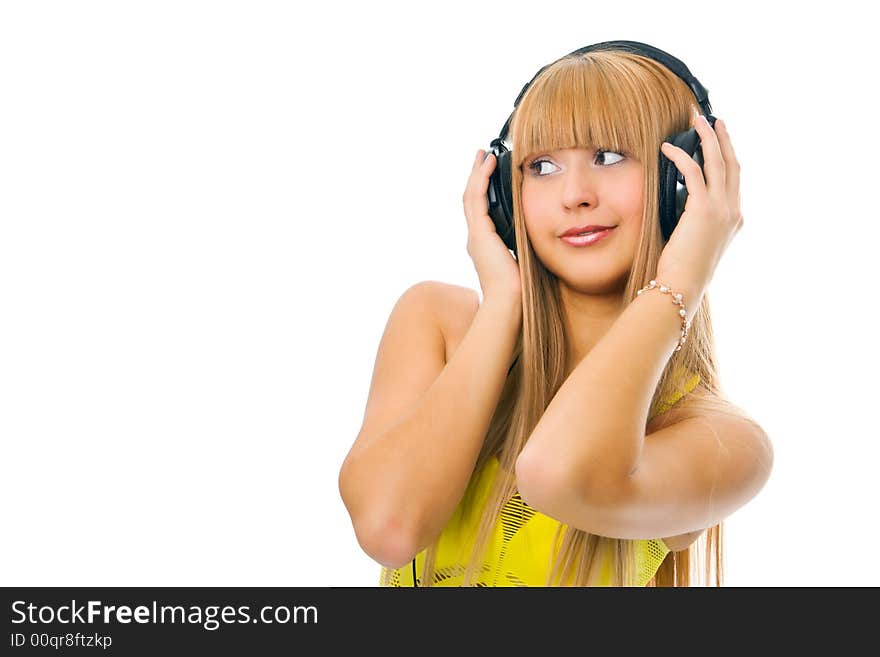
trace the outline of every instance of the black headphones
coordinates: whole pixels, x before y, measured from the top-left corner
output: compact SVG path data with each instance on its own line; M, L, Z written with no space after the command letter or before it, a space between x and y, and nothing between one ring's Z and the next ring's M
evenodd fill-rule
M513 198L511 186L511 152L504 142L514 112L511 112L498 137L491 141L488 153L493 153L496 158L496 164L488 184L488 212L495 225L496 231L508 248L516 255L516 244L513 219ZM707 90L680 60L657 48L641 42L620 40L597 43L571 52L568 56L596 50L616 50L630 52L648 57L662 64L685 82L693 92L702 111L713 128L716 117L712 116ZM661 230L664 241L668 241L683 212L687 196L684 178L673 163L660 152L659 157L659 214ZM664 140L684 150L703 168L703 160L699 136L695 128L668 137ZM522 89L514 102L514 111L528 88L534 81L550 64L540 69Z

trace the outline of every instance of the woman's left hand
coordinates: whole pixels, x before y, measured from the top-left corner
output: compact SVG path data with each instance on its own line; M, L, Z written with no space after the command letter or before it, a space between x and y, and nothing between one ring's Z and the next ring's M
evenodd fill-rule
M664 142L660 150L683 174L688 193L683 213L662 252L658 263L657 280L675 287L676 283L701 292L708 285L720 259L733 237L743 225L739 199L740 169L726 127L718 118L713 129L701 114L694 123L700 139L704 163L702 172L699 164L683 150Z

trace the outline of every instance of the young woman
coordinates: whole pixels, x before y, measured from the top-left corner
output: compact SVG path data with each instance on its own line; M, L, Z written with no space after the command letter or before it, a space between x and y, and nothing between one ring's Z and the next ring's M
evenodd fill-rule
M722 585L722 520L758 494L771 474L772 443L758 424L724 396L717 371L707 288L722 255L743 222L739 199L740 170L729 133L720 119L709 125L691 86L656 59L625 49L598 49L570 54L543 68L522 93L510 118L510 176L515 244L504 243L490 214L487 192L498 157L478 151L462 198L469 231L467 248L478 274L483 299L467 288L427 280L406 289L393 309L380 344L362 428L339 472L339 489L362 549L381 565L381 586L691 586L702 572L707 584ZM661 231L658 163L671 162L686 182L687 201L668 240ZM702 163L664 139L693 128L700 139Z

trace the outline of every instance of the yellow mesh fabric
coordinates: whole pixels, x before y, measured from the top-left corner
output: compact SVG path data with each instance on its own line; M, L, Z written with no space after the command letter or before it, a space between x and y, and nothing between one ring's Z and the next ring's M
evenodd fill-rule
M503 507L494 528L481 570L475 580L475 586L546 586L552 543L559 522L529 507L516 492ZM461 502L455 510L440 535L432 586L462 586L465 567L475 540L479 519L500 465L496 457L492 457L476 477L471 480L468 493L475 495L471 512L467 515ZM645 586L652 578L669 551L662 539L634 540L635 548L638 586ZM381 568L379 586L413 587L412 562L398 569ZM660 403L653 417L667 410L699 383L699 374L685 379L679 391ZM610 554L601 560L599 585L609 585L612 580ZM416 557L416 571L421 575L427 550L423 550Z

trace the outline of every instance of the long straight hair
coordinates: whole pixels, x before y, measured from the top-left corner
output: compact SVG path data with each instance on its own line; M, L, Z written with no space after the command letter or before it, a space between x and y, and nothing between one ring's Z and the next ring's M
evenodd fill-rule
M644 174L642 228L623 298L631 302L653 277L664 245L658 219L658 157L660 144L669 135L690 128L698 106L692 92L681 79L653 59L622 51L596 51L564 57L545 69L527 90L512 118L508 138L512 146L512 181L516 240L522 291L523 325L515 346L516 361L508 375L473 471L471 482L494 455L500 466L480 519L472 552L464 571L463 586L472 586L476 574L485 570L484 558L488 540L504 505L516 492L515 463L535 426L566 377L567 347L558 279L535 255L526 231L521 194L523 156L534 152L566 148L597 148L629 154L642 163ZM547 586L582 586L607 585L601 578L603 558L610 560L611 586L634 586L636 581L635 541L596 535L559 523L547 569ZM649 420L655 415L663 401L682 388L681 371L699 375L699 385L679 401L691 408L712 408L754 421L727 399L720 387L707 292L694 316L686 343L668 360L654 393ZM722 523L718 523L686 550L669 553L647 586L723 586ZM427 550L421 581L429 587L433 582L439 537ZM471 504L470 486L460 502L467 507Z

